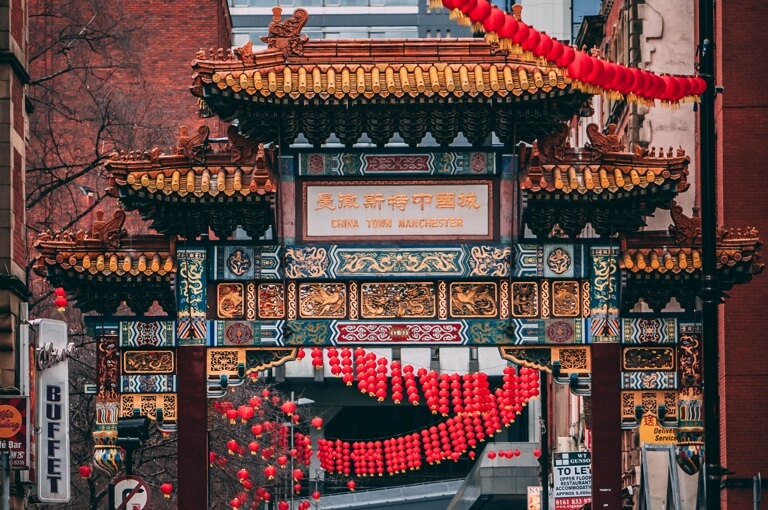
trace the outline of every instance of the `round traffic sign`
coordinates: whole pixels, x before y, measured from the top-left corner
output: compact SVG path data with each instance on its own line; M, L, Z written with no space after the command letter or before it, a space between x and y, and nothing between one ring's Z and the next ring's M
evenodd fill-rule
M127 475L117 479L114 483L114 496L115 505L114 510L147 510L150 499L150 489L145 480L140 477L131 475Z

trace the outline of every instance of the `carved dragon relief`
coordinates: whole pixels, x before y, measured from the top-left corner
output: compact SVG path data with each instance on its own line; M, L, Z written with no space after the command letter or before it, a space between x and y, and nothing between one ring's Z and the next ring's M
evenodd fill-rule
M590 123L586 129L587 135L590 141L586 148L591 150L595 159L612 152L623 152L625 147L616 133L617 125L612 123L608 125L608 134L601 133L598 125L594 123Z
M213 150L209 142L210 132L210 128L205 125L201 125L198 129L196 135L189 136L187 126L181 126L180 133L176 150L176 154L182 155L186 156L191 163L205 163L206 155Z
M227 137L229 141L228 147L232 153L232 162L250 162L254 161L259 153L263 151L263 145L239 133L238 127L234 125L230 125L227 130Z
M293 16L281 22L282 9L279 7L273 7L273 19L268 28L268 35L260 38L271 49L276 49L280 51L284 57L295 56L301 56L303 53L303 45L308 39L308 35L301 35L301 30L308 20L308 12L302 8L295 9Z
M561 162L565 160L567 151L570 147L569 141L570 129L567 124L561 122L551 134L539 138L535 144L533 151L538 153L541 163L556 161Z
M671 201L670 215L674 224L669 226L669 230L671 234L675 235L675 243L682 245L687 245L691 246L700 243L702 231L702 221L695 210L693 216L689 217L683 214L683 207L675 202L677 201Z

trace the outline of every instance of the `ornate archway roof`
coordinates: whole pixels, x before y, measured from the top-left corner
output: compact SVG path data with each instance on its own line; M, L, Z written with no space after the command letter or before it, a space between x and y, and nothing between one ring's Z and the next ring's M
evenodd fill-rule
M177 268L175 256L175 239L159 235L128 235L122 227L125 217L125 211L117 210L110 221L103 221L101 214L91 230L69 231L54 235L47 232L40 235L35 243L38 253L33 268L37 274L48 279L52 285L64 287L77 303L77 307L84 312L95 311L101 314L113 314L123 301L137 314L145 313L155 301L169 314L175 313L175 302L172 288Z
M645 225L644 217L653 214L657 208L668 209L672 200L690 186L687 178L690 159L682 148L663 150L637 148L635 152L625 152L611 125L607 134L600 133L597 124L591 124L586 128L590 143L584 148L571 148L568 143L568 126L563 124L551 135L539 138L532 148L521 148L521 170L518 178L525 202L523 220L537 237L547 237L557 225L572 238L580 234L587 223L591 223L596 232L602 235L633 232Z
M688 217L682 213L682 208L673 202L671 212L674 223L668 232L651 232L632 235L623 240L619 264L623 274L622 309L628 312L641 298L655 311L661 311L674 296L683 309L694 311L696 297L700 294L702 258L701 247L701 220L698 216ZM760 259L759 249L762 243L755 228L748 228L743 230L735 228L728 229L720 228L717 235L716 260L718 275L717 281L721 291L727 291L735 285L747 283L765 268Z
M277 190L276 179L272 170L273 162L272 154L263 145L252 142L239 134L236 127L230 126L227 140L215 140L220 147L214 148L208 126L201 126L193 136L188 133L186 127L182 127L177 146L171 155L160 154L158 150L146 153L114 153L105 166L111 177L110 193L119 198L126 210L138 209L144 218L151 221L154 229L161 233L189 238L208 233L209 227L219 238L226 238L240 225L254 239L261 237L274 222L274 202Z
M388 142L397 131L407 144L417 145L429 131L440 144L449 145L461 130L471 143L480 145L494 132L505 143L534 139L579 111L588 94L573 88L565 70L545 60L506 51L481 39L333 40L310 40L300 31L308 16L305 10L297 9L292 18L282 21L277 7L274 21L270 25L267 50L254 52L250 42L232 52L199 52L193 66L195 74L192 93L203 100L204 108L226 120L240 119L240 131L255 140L292 143L301 132L312 144L323 144L333 132L343 144L355 144L365 132L374 143L381 145Z

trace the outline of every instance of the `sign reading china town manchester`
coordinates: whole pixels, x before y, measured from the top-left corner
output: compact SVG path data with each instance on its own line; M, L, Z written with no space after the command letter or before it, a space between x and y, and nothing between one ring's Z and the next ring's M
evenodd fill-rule
M379 181L318 183L303 182L303 234L305 240L354 238L367 239L420 240L426 238L450 237L451 239L490 240L494 234L492 209L494 192L493 181L486 180L429 181L421 182Z

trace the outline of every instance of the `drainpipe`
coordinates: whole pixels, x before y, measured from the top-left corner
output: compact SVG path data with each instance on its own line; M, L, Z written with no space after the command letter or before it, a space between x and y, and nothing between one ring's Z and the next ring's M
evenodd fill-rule
M641 41L641 36L643 29L643 21L639 16L639 11L638 4L641 2L631 1L629 8L629 18L628 63L631 67L639 67L642 62ZM637 103L633 102L629 104L630 111L629 126L629 141L636 145L640 140L640 133L644 118L638 112L638 107Z

